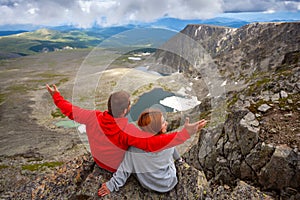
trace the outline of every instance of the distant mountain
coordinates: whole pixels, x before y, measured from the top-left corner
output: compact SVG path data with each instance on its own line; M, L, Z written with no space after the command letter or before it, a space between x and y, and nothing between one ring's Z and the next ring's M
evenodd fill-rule
M61 31L46 29L39 29L32 32L23 32L16 35L2 36L0 42L0 59L34 54L42 52L57 51L66 49L85 48L93 47L99 44L105 38L100 34L96 34L92 35L87 31L75 30L65 31Z
M192 24L185 27L181 32L183 34L196 41L215 62L219 66L219 70L232 79L239 79L241 76L246 77L252 75L255 70L258 73L274 70L282 63L282 59L289 53L299 51L300 37L300 22L271 22L267 23L261 22L248 24L239 28L235 28L196 24ZM191 69L191 64L187 62L182 58L169 52L158 50L155 56L162 62L161 64L175 67L180 66L180 70L185 71ZM169 42L177 38L174 36ZM183 48L179 46L171 48Z
M161 45L177 33L177 32L164 29L152 28L143 28L132 25L127 26L103 28L95 27L88 29L75 29L71 27L58 27L54 29L45 29L45 28L30 32L24 32L12 35L2 36L0 42L0 59L30 55L43 52L47 52L83 48L92 48L100 45L101 47L110 48L123 51L125 46L125 51L129 51L137 49L146 49L156 48Z
M115 34L128 30L135 28L161 28L170 29L175 31L179 31L189 24L207 24L237 28L249 23L250 22L238 19L221 17L214 18L205 20L184 20L173 18L161 18L156 21L148 23L130 24L122 26L102 27L96 25L90 28L82 29L84 28L78 28L74 26L70 25L65 25L53 27L47 26L23 25L4 25L0 26L0 36L9 35L15 34L27 31L33 31L44 28L60 31L66 31L77 30L93 32L97 31L98 32L102 32L102 36L109 37Z
M234 28L238 28L247 24L255 22L290 22L299 21L300 17L300 12L278 12L274 13L254 12L247 12L243 13L224 13L214 18L208 19L199 20L195 19L187 20L168 17L164 17L152 22L146 23L140 23L109 27L102 27L95 24L93 27L85 29L79 28L72 25L63 25L54 27L52 26L46 26L27 24L4 25L0 25L0 31L18 31L22 30L29 31L34 31L39 29L44 28L61 31L80 30L97 30L108 31L108 34L116 34L124 30L128 30L134 28L147 28L156 27L170 29L174 30L179 31L189 24L204 24L222 26L230 27Z
M158 27L180 31L190 24L208 24L222 26L237 28L249 23L249 22L237 19L220 17L215 18L204 20L184 20L172 18L164 18L158 20L158 21L151 23L145 25L148 25L150 27Z
M53 27L45 27L30 25L10 25L0 26L0 59L3 58L21 56L44 52L59 50L66 48L87 48L94 47L105 41L106 46L114 47L127 45L137 47L145 47L150 48L170 39L175 33L180 31L191 25L213 25L222 27L239 28L248 24L252 21L258 21L263 20L258 16L254 17L252 13L250 18L247 20L249 14L241 18L237 18L236 16L228 17L217 17L212 19L200 20L184 20L165 17L153 22L148 23L130 24L122 26L106 27L102 27L95 25L93 27L85 29L68 25ZM148 32L138 31L127 33L128 31L142 29L146 29L150 30L152 28L157 30ZM282 15L277 17L273 20L282 19ZM293 19L291 16L286 19L292 21ZM163 28L167 31L161 31ZM161 29L158 34L158 29Z
M0 36L4 36L17 34L25 32L29 32L28 31L22 30L18 30L16 31L0 31Z

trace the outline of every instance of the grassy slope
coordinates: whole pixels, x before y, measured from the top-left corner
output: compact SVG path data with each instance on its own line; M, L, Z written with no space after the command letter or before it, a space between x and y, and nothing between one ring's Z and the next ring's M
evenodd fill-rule
M53 51L56 49L62 49L68 46L74 48L87 48L93 46L95 46L104 39L99 35L98 37L94 36L89 36L86 32L82 31L74 31L62 32L45 29L41 29L34 32L30 32L22 33L14 35L0 37L0 52L2 53L2 57L10 53L15 53L21 55L30 55L45 51Z
M114 30L80 30L58 31L46 29L42 29L32 32L28 32L12 35L0 37L0 59L12 57L17 57L27 55L33 55L37 53L44 52L54 51L63 49L67 47L78 48L88 48L100 45L106 48L112 48L124 52L123 47L129 47L134 49L157 48L175 34L175 32L158 29L134 29L126 31L119 30L121 31L119 33Z

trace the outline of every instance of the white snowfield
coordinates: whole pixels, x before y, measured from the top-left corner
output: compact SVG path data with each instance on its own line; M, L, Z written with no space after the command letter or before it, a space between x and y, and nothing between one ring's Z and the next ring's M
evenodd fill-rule
M175 96L170 96L172 97L167 97L164 99L160 101L160 104L174 109L174 112L179 111L185 111L190 109L193 108L201 103L201 101L199 101L198 102L197 97L193 96L191 98L187 98Z

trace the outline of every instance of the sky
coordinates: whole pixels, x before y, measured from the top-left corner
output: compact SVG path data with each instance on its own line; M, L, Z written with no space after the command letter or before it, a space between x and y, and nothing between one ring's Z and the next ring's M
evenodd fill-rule
M17 24L27 24L51 26L67 25L71 25L82 28L87 28L96 24L102 26L110 26L123 25L131 23L151 22L164 17L169 17L181 19L207 19L212 18L229 13L248 13L259 12L266 13L287 12L296 13L300 21L300 0L290 0L286 1L280 0L0 0L0 25Z

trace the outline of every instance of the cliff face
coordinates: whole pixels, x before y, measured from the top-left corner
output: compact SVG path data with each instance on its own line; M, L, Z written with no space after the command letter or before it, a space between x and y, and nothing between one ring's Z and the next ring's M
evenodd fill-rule
M201 46L204 50L216 63L220 71L225 73L224 76L235 75L237 79L242 75L247 76L255 71L268 71L273 69L280 65L285 55L290 52L298 51L300 47L300 23L255 23L244 26L238 29L232 28L211 26L207 25L187 25L180 33L185 35L193 40ZM189 63L184 61L184 58L179 59L178 57L182 56L181 54L175 55L160 50L156 52L156 57L160 59L163 64L170 66L179 66L184 69L188 69L189 67L193 67L194 63ZM181 48L178 44L177 48Z
M237 29L200 25L189 25L179 33L180 37L172 38L178 44L176 48L181 49L180 53L170 51L175 47L158 50L156 54L157 60L165 65L176 67L188 77L207 81L208 94L204 99L202 94L198 94L198 98L201 97L202 104L188 114L197 117L205 117L210 120L214 121L206 131L192 151L186 152L185 158L194 166L199 169L203 169L208 179L212 182L231 185L237 180L246 180L258 186L262 189L272 191L281 198L286 199L299 198L300 178L300 155L299 151L300 145L300 94L300 23L253 23ZM211 95L213 88L223 88L222 95ZM225 109L226 117L221 120L215 115L223 113ZM188 40L192 41L187 48L182 47ZM207 69L211 67L215 68L212 73L207 73ZM213 80L216 76L225 82ZM181 51L188 51L189 57ZM220 102L215 107L214 102ZM201 115L197 115L200 111Z

